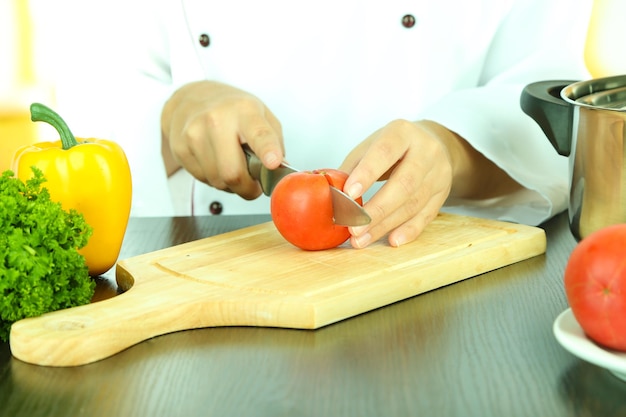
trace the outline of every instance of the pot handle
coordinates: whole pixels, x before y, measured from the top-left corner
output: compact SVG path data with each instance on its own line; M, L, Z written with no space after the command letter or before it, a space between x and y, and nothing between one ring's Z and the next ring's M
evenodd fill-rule
M545 81L537 82L527 85L521 93L520 101L520 105L523 111L533 119L539 125L558 153L565 156L569 156L571 149L572 130L573 120L573 106L560 97L561 89L577 81L557 80Z

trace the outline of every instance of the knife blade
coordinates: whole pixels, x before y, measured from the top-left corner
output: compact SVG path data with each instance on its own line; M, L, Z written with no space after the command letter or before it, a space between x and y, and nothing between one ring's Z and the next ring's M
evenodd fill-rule
M334 186L330 186L331 195L333 207L333 220L335 224L345 226L363 226L369 224L371 219L360 204L343 192ZM283 161L278 168L271 170L266 168L252 150L247 144L243 144L242 147L246 156L248 170L251 176L259 182L265 195L270 196L278 182L286 175L300 171Z

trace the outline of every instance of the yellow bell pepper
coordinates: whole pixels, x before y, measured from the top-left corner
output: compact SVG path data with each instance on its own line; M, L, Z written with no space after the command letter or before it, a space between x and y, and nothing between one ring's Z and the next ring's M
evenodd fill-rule
M33 103L30 108L32 122L42 121L51 124L58 132L61 140L53 142L41 142L20 148L15 154L13 161L13 170L18 177L24 181L32 177L32 166L37 166L48 180L42 185L48 189L52 200L59 201L65 210L74 209L81 213L87 222L93 229L93 233L87 245L79 251L85 258L91 276L100 275L109 270L117 261L130 214L132 192L130 168L125 153L119 145L111 141L91 138L77 140L61 117L54 111L39 103Z

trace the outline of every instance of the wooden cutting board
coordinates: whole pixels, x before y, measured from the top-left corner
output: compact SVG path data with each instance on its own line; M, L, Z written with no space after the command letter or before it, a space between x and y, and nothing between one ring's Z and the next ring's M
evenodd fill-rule
M396 248L390 247L384 239L364 249L353 249L346 244L332 250L309 252L295 248L280 236L271 222L187 243L120 261L117 265L116 276L118 284L125 292L110 299L19 321L12 326L10 341L12 354L22 361L47 366L76 366L103 359L149 338L180 330L218 326L257 326L314 329L546 252L545 232L540 228L449 214L440 214L415 242Z

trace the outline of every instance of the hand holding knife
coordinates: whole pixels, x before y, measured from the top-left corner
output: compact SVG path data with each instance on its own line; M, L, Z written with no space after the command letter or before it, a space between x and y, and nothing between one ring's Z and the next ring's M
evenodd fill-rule
M283 161L279 167L273 170L267 169L247 144L243 144L242 147L246 156L248 171L253 178L259 181L264 194L269 196L278 182L288 174L300 171ZM371 219L362 207L345 193L333 186L329 185L331 192L335 224L345 226L361 226L369 224Z

